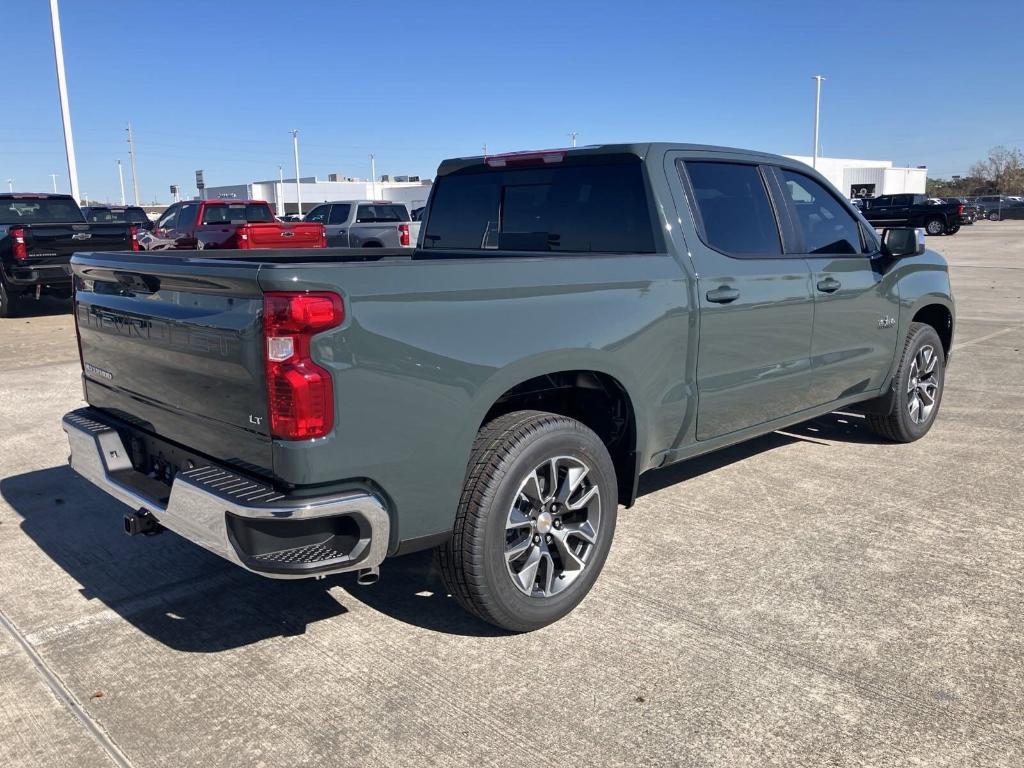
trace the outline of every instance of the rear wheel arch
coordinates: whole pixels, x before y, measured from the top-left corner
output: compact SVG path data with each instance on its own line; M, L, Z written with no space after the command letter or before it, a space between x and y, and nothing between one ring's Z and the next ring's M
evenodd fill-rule
M950 352L953 334L953 315L949 308L940 303L930 303L916 309L911 322L925 324L934 328L942 343L944 354L947 358Z
M618 487L619 503L630 507L635 499L638 474L638 423L633 401L624 385L614 376L598 370L578 369L551 372L524 380L506 389L489 407L478 426L482 426L507 413L523 410L531 410L553 413L575 419L596 433L608 449L615 468Z

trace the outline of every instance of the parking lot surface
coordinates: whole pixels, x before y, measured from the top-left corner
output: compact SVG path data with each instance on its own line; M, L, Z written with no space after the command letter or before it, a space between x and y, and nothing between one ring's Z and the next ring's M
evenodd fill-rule
M615 543L596 589L569 618L531 635L505 635L471 618L446 596L428 553L386 562L376 587L358 588L352 575L302 582L276 582L252 576L171 534L129 538L120 533L123 508L69 470L60 415L82 404L73 321L64 304L45 301L0 329L0 766L542 765L835 766L865 765L1020 766L1024 755L1024 222L982 223L928 243L949 258L959 319L941 415L928 437L908 446L881 443L855 417L836 414L643 477L639 503L621 512Z

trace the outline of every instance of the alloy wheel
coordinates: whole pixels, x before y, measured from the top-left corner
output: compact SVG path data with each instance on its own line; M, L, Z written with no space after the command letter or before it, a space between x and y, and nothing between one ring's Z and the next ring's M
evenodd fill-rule
M937 367L938 363L938 357L932 345L924 345L918 351L911 364L907 393L907 403L908 413L912 421L916 424L926 423L934 411L937 402L940 386Z
M518 590L529 597L546 598L559 594L572 584L583 572L595 548L601 521L601 501L599 487L590 476L590 467L579 458L568 456L558 456L548 460L533 469L521 482L506 520L505 533L505 560L508 573Z

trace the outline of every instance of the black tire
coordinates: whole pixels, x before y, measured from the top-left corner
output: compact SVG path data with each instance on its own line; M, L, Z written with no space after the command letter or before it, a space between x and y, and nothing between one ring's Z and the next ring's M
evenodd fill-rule
M618 501L615 469L606 447L593 431L569 417L537 411L517 411L488 422L479 432L471 454L451 540L437 549L438 563L448 590L465 609L487 622L514 632L533 631L564 617L582 601L595 582L605 562L614 533ZM529 495L524 490L532 477L537 479L537 497L545 498L545 489L557 488L556 500L570 486L568 469L560 476L558 462L577 462L588 469L574 491L568 491L559 517L531 516ZM577 493L590 494L596 486L597 503L596 532L591 543L576 539L570 529L581 525L577 513L568 511ZM526 542L522 556L528 564L536 551L551 553L529 572L526 565L514 576L515 560L506 560L506 549L517 549L517 542ZM558 571L562 542L571 542L583 566ZM538 473L553 460L555 474L565 480L541 484ZM514 515L523 515L522 528L509 527ZM591 516L593 499L584 511ZM551 508L560 506L552 499Z
M945 233L947 235L954 235L960 230L961 226L959 223L957 223L948 228Z
M987 215L988 220L993 221L1000 221L1001 216L999 211L990 211Z
M18 295L12 292L2 274L0 274L0 318L10 318L15 316L17 311L16 301Z
M941 340L933 326L915 322L911 324L897 371L893 379L890 411L883 415L867 415L867 423L875 433L894 442L909 443L921 438L928 432L937 418L944 387L945 355ZM928 366L922 366L920 362L927 348L931 349L935 361L931 376L921 376L919 371ZM925 407L921 392L927 388L926 379L934 380L935 388L932 397L932 405L926 414L921 418ZM912 415L912 401L916 396L918 400L917 419Z
M926 234L934 236L943 234L946 229L945 221L941 218L936 217L928 219L925 223Z

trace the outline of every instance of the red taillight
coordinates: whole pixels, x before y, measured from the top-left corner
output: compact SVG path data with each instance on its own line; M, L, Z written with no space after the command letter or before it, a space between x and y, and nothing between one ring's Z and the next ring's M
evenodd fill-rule
M130 229L131 251L141 251L141 246L138 237L138 227L134 225L130 225Z
M961 204L958 208L958 215L962 215L961 216L964 214L964 206L962 205Z
M251 243L249 237L249 232L248 227L242 226L237 230L235 239L237 249L251 249Z
M410 246L410 224L399 224L400 246Z
M322 437L333 429L333 387L330 373L311 359L311 340L315 334L342 324L345 310L338 294L323 292L296 293L288 292L271 292L265 294L263 319L268 407L271 433L274 437L289 440L298 440Z
M14 260L23 261L28 258L27 248L25 240L25 231L23 227L12 227L9 231L9 236L12 241L12 253Z

